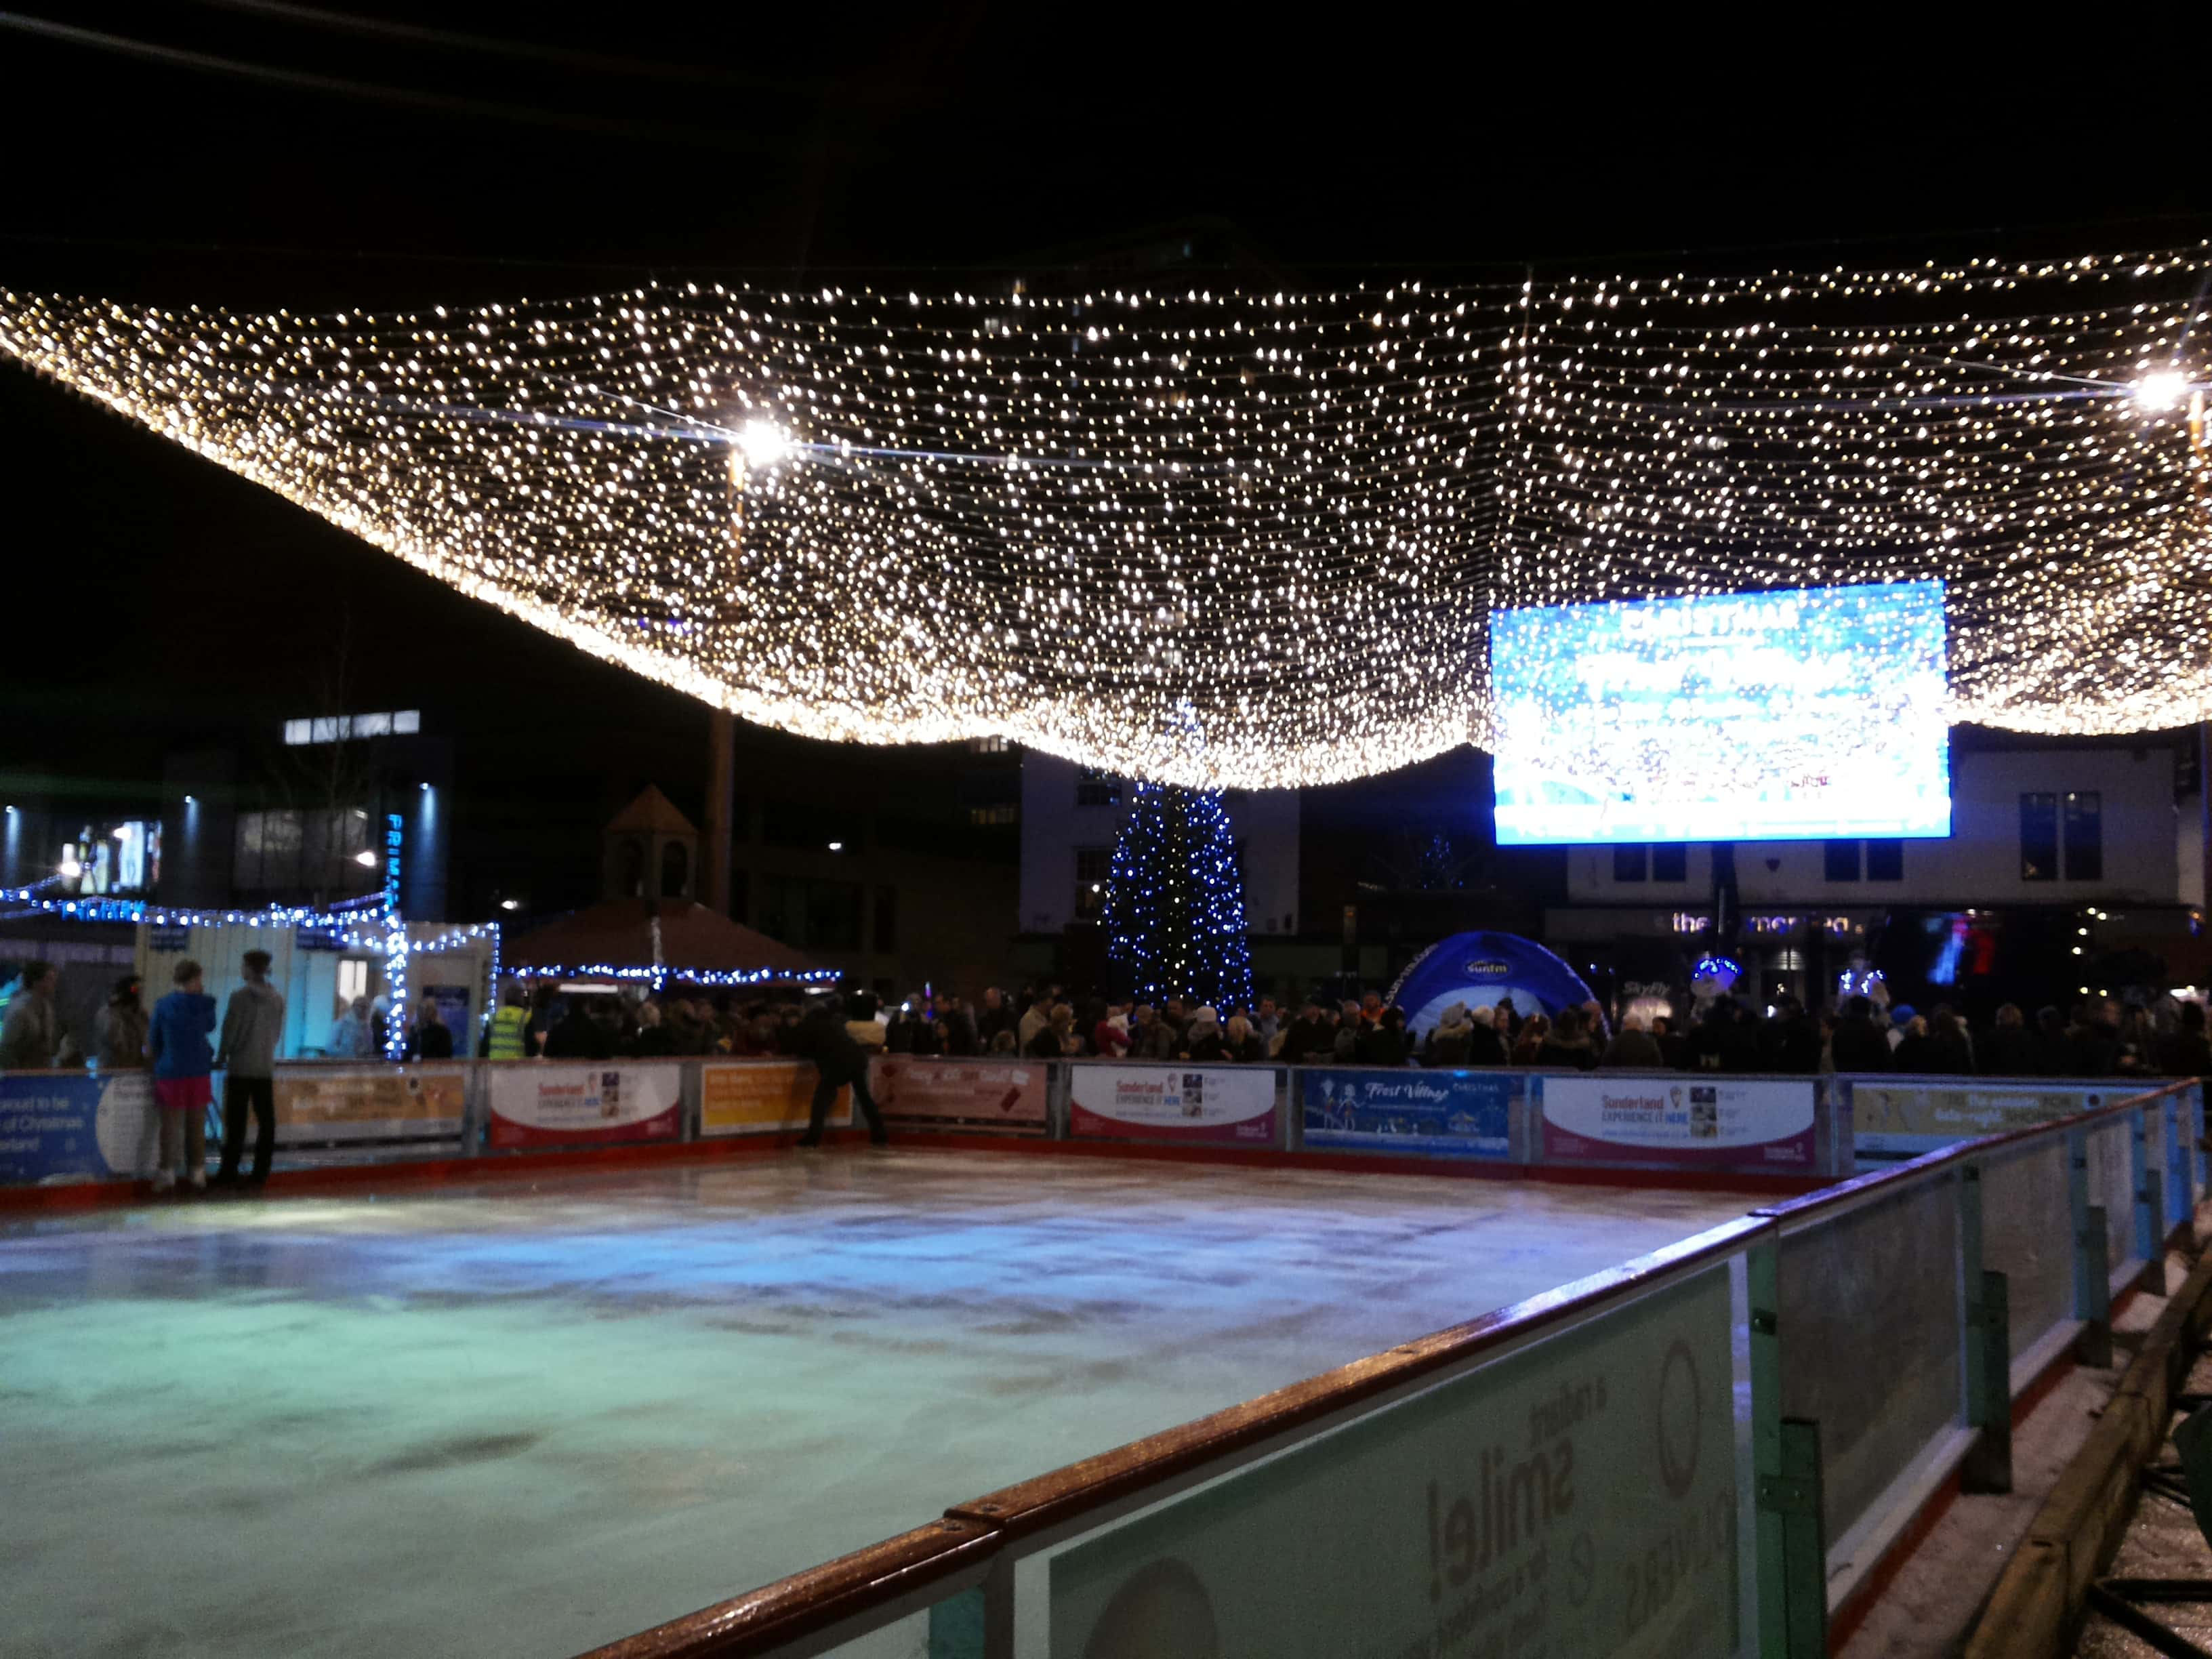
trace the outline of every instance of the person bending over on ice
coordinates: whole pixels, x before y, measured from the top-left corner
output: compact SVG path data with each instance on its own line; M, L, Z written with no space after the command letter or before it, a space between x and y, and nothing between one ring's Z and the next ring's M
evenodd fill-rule
M840 1087L848 1085L869 1125L871 1143L881 1146L889 1141L884 1125L869 1087L867 1055L846 1029L842 1005L837 998L823 998L797 1024L791 1041L792 1053L813 1063L818 1073L808 1130L798 1144L803 1147L820 1146L828 1113Z

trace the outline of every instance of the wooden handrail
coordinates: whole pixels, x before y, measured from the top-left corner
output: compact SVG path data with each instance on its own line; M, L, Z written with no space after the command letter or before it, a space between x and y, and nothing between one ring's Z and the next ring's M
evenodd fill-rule
M992 1528L948 1517L794 1574L743 1595L596 1649L580 1659L735 1659L765 1654L853 1615L933 1583L987 1559L1000 1545Z

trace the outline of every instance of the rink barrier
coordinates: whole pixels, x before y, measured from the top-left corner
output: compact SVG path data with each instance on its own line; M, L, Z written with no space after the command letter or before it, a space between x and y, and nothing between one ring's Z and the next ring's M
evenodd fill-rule
M2065 1079L1905 1074L1840 1074L1828 1079L1844 1135L1859 1169L1875 1167L1971 1139L2075 1115L2128 1097L2165 1080L2144 1078ZM2204 1153L2193 1149L2204 1135L2204 1099L2201 1080L2194 1080L2185 1097L2175 1097L2171 1109L2185 1118L2182 1157L2197 1165L2188 1178L2198 1188L2205 1184Z
M1057 1142L1068 1150L1237 1161L1272 1158L1322 1167L1573 1179L1652 1179L1698 1186L1750 1178L1781 1189L1835 1180L1918 1154L1899 1148L1900 1119L1929 1149L2065 1115L2069 1102L2116 1098L2129 1084L2029 1079L1315 1066L1123 1060L877 1055L871 1070L896 1132L924 1145L937 1138ZM786 1139L805 1127L812 1066L788 1057L585 1060L284 1061L277 1066L278 1147L432 1159L715 1138ZM151 1156L143 1072L0 1073L0 1190L33 1182L119 1180L106 1158ZM2203 1087L2193 1080L2171 1097L2154 1154L2170 1228L2186 1220L2182 1194L2206 1185ZM2126 1230L2136 1225L2134 1152L2109 1130L2094 1146L2115 1264L2155 1256ZM511 1103L518 1084L548 1085L556 1078L617 1080L608 1109ZM640 1089L672 1077L673 1098L647 1115L634 1112ZM841 1098L830 1127L857 1127L850 1104ZM459 1086L459 1104L429 1108L429 1094ZM210 1145L220 1135L219 1073ZM1861 1120L1862 1109L1881 1113L1879 1129ZM10 1133L33 1117L46 1127Z
M1840 1644L1956 1492L2009 1490L2011 1427L2078 1347L2109 1352L2112 1291L2144 1266L2112 1255L2112 1240L2163 1239L2167 1169L2180 1169L2193 1221L2201 1168L2176 1141L2190 1127L2185 1081L2076 1115L1960 1143L1753 1213L1616 1268L946 1510L957 1533L916 1531L597 1650L592 1659L926 1653L933 1659L1019 1659L1155 1650L1147 1632L1229 1622L1225 1650L1292 1654L1547 1650L1565 1656L1689 1651L1813 1659ZM2073 1237L2051 1226L2049 1206L2063 1187Z

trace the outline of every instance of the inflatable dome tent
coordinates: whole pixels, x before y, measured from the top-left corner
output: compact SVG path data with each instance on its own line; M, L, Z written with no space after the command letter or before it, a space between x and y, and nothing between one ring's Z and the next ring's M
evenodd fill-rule
M1591 990L1565 961L1541 945L1516 935L1484 931L1454 934L1430 947L1410 963L1390 990L1388 1000L1406 1008L1410 1031L1425 1036L1453 1002L1494 1007L1499 1000L1509 1000L1522 1017L1539 1012L1553 1018L1563 1008L1594 1000Z

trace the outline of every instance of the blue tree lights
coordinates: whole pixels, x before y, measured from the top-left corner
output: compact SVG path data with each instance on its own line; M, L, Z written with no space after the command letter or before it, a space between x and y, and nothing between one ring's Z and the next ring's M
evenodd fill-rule
M1171 995L1218 1006L1249 1004L1251 977L1243 885L1231 825L1218 792L1139 782L1130 817L1117 842L1112 861L1103 917L1110 959L1140 1000L1158 1000Z

